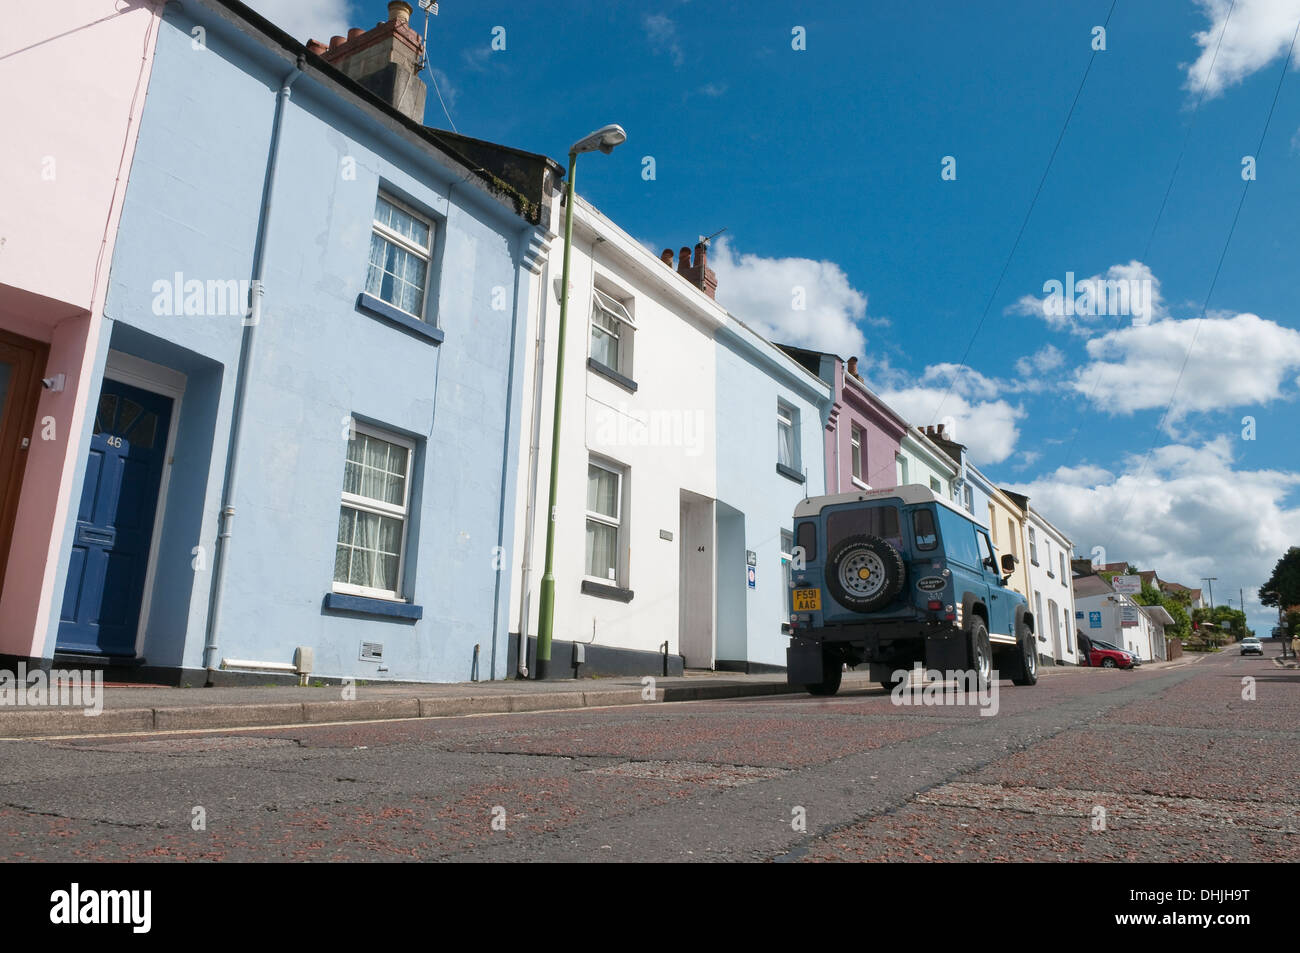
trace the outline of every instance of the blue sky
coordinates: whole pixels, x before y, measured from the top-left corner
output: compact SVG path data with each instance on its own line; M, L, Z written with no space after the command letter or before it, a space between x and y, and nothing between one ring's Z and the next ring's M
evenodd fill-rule
M1243 190L1242 157L1255 154L1300 11L1300 0L1238 0L1223 30L1231 0L1116 0L1103 50L1093 56L1093 28L1106 20L1111 2L938 2L925 8L883 3L708 3L527 5L447 0L429 26L430 60L458 131L563 159L569 143L606 122L621 122L630 139L610 156L583 157L578 189L629 232L658 250L727 228L714 250L720 300L743 320L783 340L861 356L869 381L915 424L950 420L990 476L1022 490L1088 554L1093 546L1192 586L1212 574L1219 602L1261 583L1285 547L1300 542L1300 451L1295 443L1300 337L1292 277L1300 230L1300 77L1288 71L1204 322L1198 320ZM1068 274L1145 279L1156 296L1145 326L1126 316L1054 320L1043 314L1044 283ZM386 19L384 2L259 0L254 5L303 40ZM1091 57L1091 70L1032 216L978 336L973 337ZM448 121L431 93L425 122L445 128ZM1251 625L1267 631L1273 611L1251 606ZM807 288L808 311L790 309L793 285ZM945 155L956 158L956 179L940 178ZM1181 370L1182 379L1164 427L1158 426ZM495 27L504 27L505 50L491 50ZM804 28L807 49L791 48L795 27ZM1255 419L1255 439L1242 439L1245 416ZM646 156L654 158L654 180L643 179ZM952 375L969 346L968 369Z

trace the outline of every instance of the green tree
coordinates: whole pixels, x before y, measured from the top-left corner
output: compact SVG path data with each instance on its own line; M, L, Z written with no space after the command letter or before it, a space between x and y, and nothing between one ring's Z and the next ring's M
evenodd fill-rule
M1261 603L1266 606L1270 606L1287 608L1300 605L1300 547L1292 547L1278 561L1270 578L1260 588Z
M1283 624L1286 630L1286 636L1288 639L1295 638L1300 631L1300 610L1292 609L1286 613Z
M1183 640L1187 639L1191 633L1191 620L1187 610L1186 603L1175 596L1163 593L1150 583L1144 582L1141 592L1133 598L1140 604L1146 606L1162 606L1175 621L1166 627L1165 635Z
M1251 633L1246 624L1246 617L1244 613L1221 604L1212 609L1204 608L1193 610L1192 621L1204 625L1208 623L1214 627L1211 631L1220 633L1224 642L1231 638L1238 641Z

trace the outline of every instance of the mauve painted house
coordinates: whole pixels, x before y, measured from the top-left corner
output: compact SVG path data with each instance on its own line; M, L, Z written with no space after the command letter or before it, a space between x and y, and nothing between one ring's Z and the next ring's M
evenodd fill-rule
M548 159L426 129L414 94L420 45L406 3L390 3L388 22L306 47L234 0L184 0L164 9L104 306L105 326L91 352L85 418L73 433L78 510L58 537L52 612L27 654L175 682L219 681L249 672L442 681L505 675L508 577L517 458L526 308L545 247L559 167Z
M856 357L844 362L837 355L784 345L782 349L808 370L830 385L832 398L824 414L826 493L832 494L860 489L883 489L896 485L898 470L896 461L902 438L909 430L907 422L875 395L856 373Z
M0 668L43 656L48 618L58 605L57 552L76 508L75 477L89 394L98 390L94 358L106 333L102 315L111 257L151 66L162 3L74 0L53 4L31 0L9 0L3 7L4 28L0 35L0 88L5 89L0 169L5 194L0 202Z

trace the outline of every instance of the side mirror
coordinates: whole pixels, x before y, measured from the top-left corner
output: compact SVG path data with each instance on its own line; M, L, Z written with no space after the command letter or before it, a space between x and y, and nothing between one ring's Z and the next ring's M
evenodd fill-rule
M1009 575L1014 573L1018 560L1016 556L1008 553L1001 556L1001 565L1004 573Z

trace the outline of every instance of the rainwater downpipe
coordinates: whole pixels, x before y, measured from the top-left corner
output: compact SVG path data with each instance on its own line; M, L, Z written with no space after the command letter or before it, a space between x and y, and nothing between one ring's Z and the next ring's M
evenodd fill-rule
M543 266L536 305L537 324L534 349L533 391L529 416L531 423L527 485L525 497L524 535L522 551L519 619L519 639L516 669L516 676L525 680L528 676L528 633L531 608L530 585L534 528L538 479L538 462L540 447L541 412L543 393L548 298L547 287L549 280L549 256Z
M282 80L277 97L252 269L250 316L243 329L228 442L223 496L213 562L213 578L208 610L203 665L209 677L218 663L217 635L219 631L227 553L233 533L240 442L247 385L252 368L256 332L261 322L264 290L262 284L272 202L276 180L282 125L292 86L301 76L306 64L305 56L299 56L293 69Z

